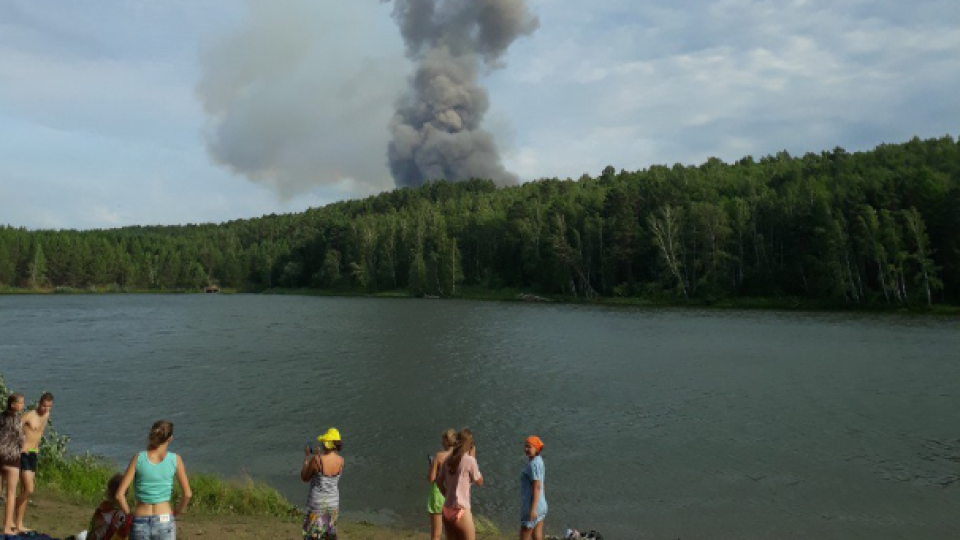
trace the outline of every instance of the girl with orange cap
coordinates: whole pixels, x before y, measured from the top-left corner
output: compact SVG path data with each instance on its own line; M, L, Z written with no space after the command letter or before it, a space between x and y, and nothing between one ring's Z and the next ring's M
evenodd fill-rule
M520 540L543 540L544 522L548 509L545 497L545 468L541 453L544 445L538 436L531 436L526 439L524 446L524 451L528 461L521 474L521 486Z

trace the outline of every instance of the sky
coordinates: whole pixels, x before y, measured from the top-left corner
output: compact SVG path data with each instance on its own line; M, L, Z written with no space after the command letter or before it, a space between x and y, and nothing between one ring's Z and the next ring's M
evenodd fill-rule
M113 0L3 0L0 4L0 224L31 228L111 228L129 225L203 223L291 212L394 189L387 165L388 125L412 68L388 4L377 0ZM656 164L698 164L713 156L731 162L748 155L759 157L785 150L795 155L842 147L849 151L869 150L879 144L960 134L960 3L955 0L694 0L527 0L540 22L537 32L514 43L497 68L483 70L491 105L484 126L495 135L505 166L523 181L597 174L606 166L635 171Z

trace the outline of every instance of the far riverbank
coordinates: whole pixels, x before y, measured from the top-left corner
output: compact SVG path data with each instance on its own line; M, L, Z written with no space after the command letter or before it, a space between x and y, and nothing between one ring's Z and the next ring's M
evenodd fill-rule
M601 297L589 298L564 295L550 295L514 289L489 290L477 287L465 287L454 297L425 297L431 299L444 300L448 299L492 302L549 303L568 305L588 305L614 307L652 309L682 308L733 311L766 311L860 313L950 317L960 317L960 306L941 304L908 306L879 304L857 305L796 297L733 297L709 300L697 299L626 297ZM407 290L398 290L371 292L345 289L279 288L270 288L260 291L248 291L233 289L223 289L216 294L255 294L355 298L415 299ZM118 287L103 287L75 288L65 287L32 289L28 288L0 287L0 295L54 295L131 294L205 294L201 289L126 289Z
M548 295L513 289L490 290L478 288L465 288L454 297L432 298L439 300L450 299L489 302L549 303L567 305L589 305L613 307L655 309L660 308L678 308L722 310L821 312L886 314L907 315L960 316L960 306L947 305L921 306L856 305L812 300L794 297L781 297L775 298L753 297L727 298L707 301L694 299L686 300L665 298L619 297L603 297L589 298L560 295ZM414 297L404 290L373 292L315 289L298 289L270 288L258 294L315 296L322 297L397 298L409 299Z

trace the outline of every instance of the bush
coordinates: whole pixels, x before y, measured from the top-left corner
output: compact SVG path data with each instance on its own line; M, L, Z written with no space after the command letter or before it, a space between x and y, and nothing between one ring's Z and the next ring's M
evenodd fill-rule
M41 450L37 477L38 483L46 489L51 488L61 494L77 502L96 504L102 499L108 481L117 471L116 466L104 458L88 454L69 457L65 456L57 456L45 453Z
M226 481L219 476L207 474L194 474L190 480L193 496L190 507L200 511L215 514L241 515L286 516L299 515L300 511L288 501L276 490L262 483L258 483L247 477L239 481Z

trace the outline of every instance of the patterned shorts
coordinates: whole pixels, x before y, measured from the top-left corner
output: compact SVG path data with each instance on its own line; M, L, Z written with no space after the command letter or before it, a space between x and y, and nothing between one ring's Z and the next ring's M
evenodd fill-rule
M338 517L338 509L326 510L319 513L311 512L306 515L303 526L304 540L337 540L336 524Z

